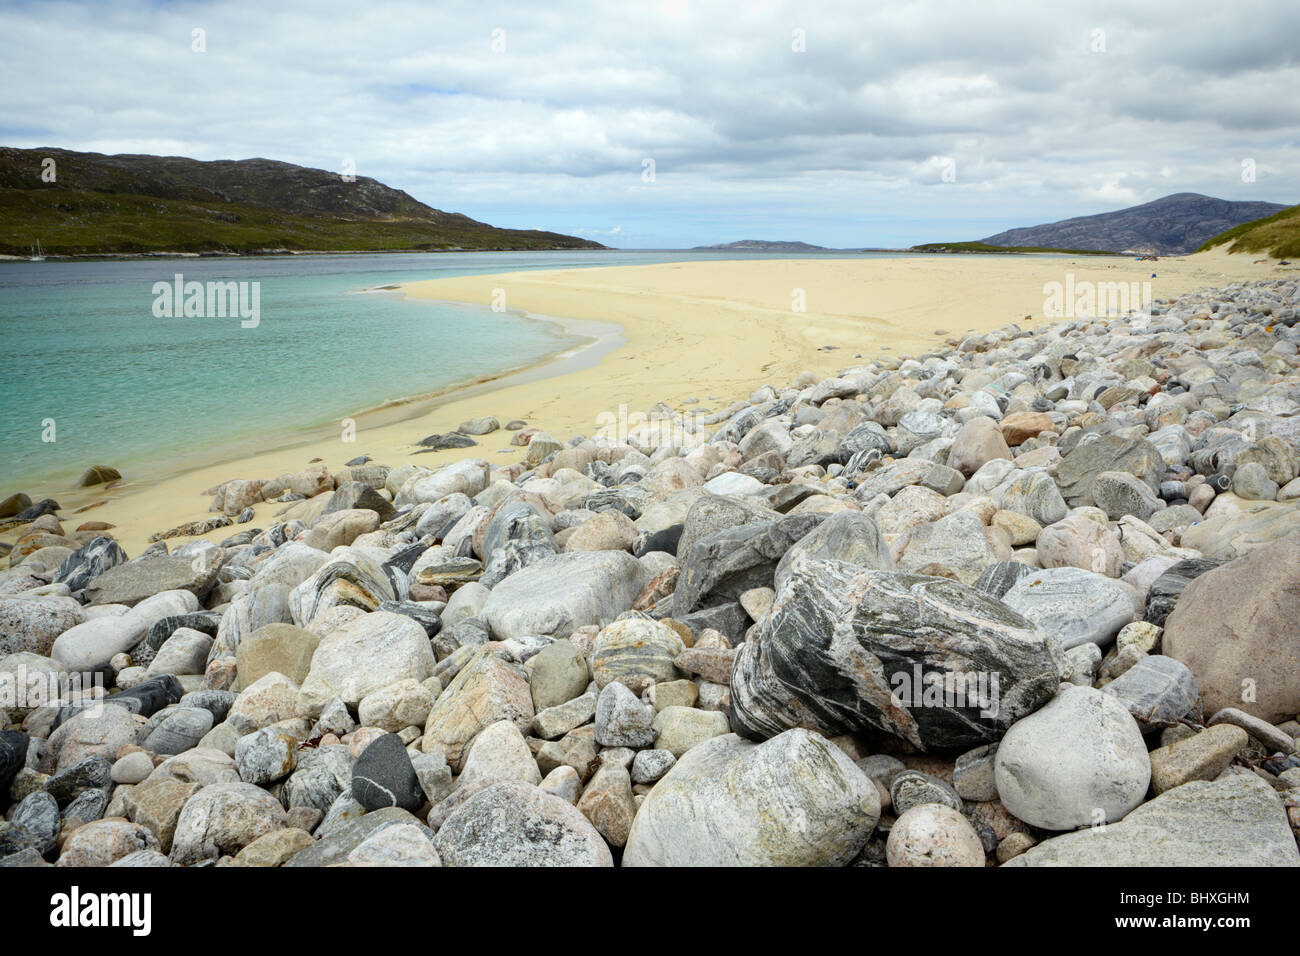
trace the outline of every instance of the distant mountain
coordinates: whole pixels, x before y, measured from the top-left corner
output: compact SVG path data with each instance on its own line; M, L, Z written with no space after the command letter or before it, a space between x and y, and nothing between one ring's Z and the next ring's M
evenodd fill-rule
M691 251L745 251L778 252L826 251L824 247L793 241L741 240L729 243L706 246L697 246Z
M1228 253L1266 253L1275 258L1300 258L1300 206L1292 206L1270 216L1239 225L1207 241L1198 252L1226 244Z
M1053 223L1009 230L982 240L985 244L996 246L1037 247L1165 254L1191 253L1209 239L1242 223L1268 216L1287 208L1281 204L1266 202L1242 202L1223 200L1192 193L1178 193L1140 205L1112 212L1068 219Z
M275 250L366 251L511 250L605 248L596 242L551 232L502 229L425 205L404 192L362 175L349 182L338 173L264 159L210 161L143 155L105 155L52 148L26 149L0 147L0 253L24 256L38 239L48 255L168 252L244 253ZM45 159L54 159L55 182L42 181Z

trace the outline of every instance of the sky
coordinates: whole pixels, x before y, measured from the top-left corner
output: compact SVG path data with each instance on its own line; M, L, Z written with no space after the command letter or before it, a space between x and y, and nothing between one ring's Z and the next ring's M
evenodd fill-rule
M1300 1L1046 2L699 2L695 0L326 2L144 2L140 0L0 0L0 141L2 145L188 156L204 160L262 157L376 178L428 204L506 227L550 229L624 248L678 248L748 239L795 240L831 247L903 247L919 242L976 239L1010 228L1111 210L1186 190L1229 199L1300 203Z

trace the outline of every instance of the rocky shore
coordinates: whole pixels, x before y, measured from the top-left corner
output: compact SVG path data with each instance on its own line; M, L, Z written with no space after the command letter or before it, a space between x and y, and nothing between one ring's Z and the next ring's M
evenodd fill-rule
M662 404L619 433L567 438L485 416L452 433L526 448L526 462L501 466L474 456L440 468L363 460L215 486L208 520L158 531L146 552L129 557L101 522L66 530L56 501L4 500L0 517L23 528L0 583L0 866L860 865L865 866L1300 865L1300 325L1300 283L1291 279L1237 284L1157 302L1151 314L1006 328L946 341L925 355L865 360L824 381L811 374L714 410ZM252 528L253 504L284 503L270 527ZM229 524L225 542L179 541Z

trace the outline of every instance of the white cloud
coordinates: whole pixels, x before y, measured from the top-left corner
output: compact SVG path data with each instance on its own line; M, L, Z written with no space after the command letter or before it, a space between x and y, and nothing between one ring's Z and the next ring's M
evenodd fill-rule
M538 4L400 0L376 6L302 0L272 4L61 1L0 7L0 83L7 93L0 140L11 145L190 155L205 159L263 156L332 169L351 156L360 172L406 190L425 202L506 225L536 224L572 232L604 221L624 224L617 241L694 245L803 222L802 240L831 245L875 244L871 220L971 222L974 233L920 238L976 238L989 220L1015 226L1092 212L1185 190L1230 197L1294 201L1300 179L1299 6L1289 0L1252 3L1250 14L1206 0L1129 4L1100 0L1069 5L951 0L900 5L676 2ZM1241 183L1241 158L1258 162L1257 183ZM207 30L207 53L191 52L192 28ZM951 158L957 178L945 183L935 157ZM656 182L641 181L645 158L655 160ZM807 52L792 50L793 30L803 30ZM1105 30L1105 53L1091 50L1096 29ZM493 52L493 30L503 30L504 52Z

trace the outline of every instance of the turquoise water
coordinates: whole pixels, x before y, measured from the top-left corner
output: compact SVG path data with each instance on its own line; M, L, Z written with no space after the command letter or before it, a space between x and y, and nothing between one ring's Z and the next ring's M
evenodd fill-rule
M369 287L447 276L513 271L734 258L723 254L676 252L552 252L383 255L0 263L0 378L4 396L0 414L5 449L0 461L0 497L13 491L67 487L91 463L115 466L129 477L168 475L196 464L199 452L338 420L395 399L411 397L533 362L578 343L551 324L488 308L410 300L393 293L356 293ZM156 317L153 285L180 273L188 280L260 283L260 320L255 328L243 328L239 317Z

